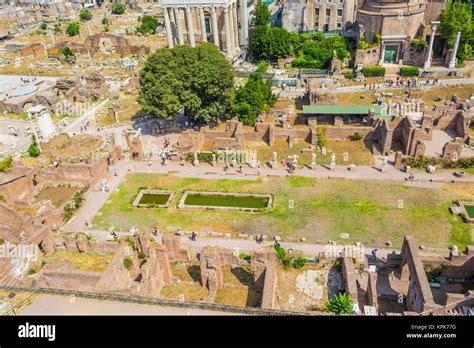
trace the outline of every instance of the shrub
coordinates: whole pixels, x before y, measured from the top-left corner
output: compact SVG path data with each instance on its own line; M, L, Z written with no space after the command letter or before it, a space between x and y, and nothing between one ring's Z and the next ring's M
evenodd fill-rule
M280 246L276 245L275 244L274 248L277 254L277 260L281 262L285 269L286 268L293 268L297 269L301 268L305 266L308 260L304 257L300 257L295 259L294 257L287 255L286 251Z
M4 160L0 161L0 172L6 172L10 170L12 166L13 159L14 158L10 156L10 157L5 158Z
M348 294L342 293L338 295L333 295L333 298L329 300L326 308L329 311L336 314L350 314L353 312L352 307L352 302L351 298L346 295Z
M133 264L133 260L128 256L123 259L123 265L128 271L131 268Z
M403 67L401 68L400 69L400 75L402 76L409 77L418 76L419 74L419 68L417 67Z
M344 77L348 79L352 79L356 78L357 75L356 72L353 71L345 73Z
M39 157L40 153L40 151L36 143L33 143L28 147L27 152L30 157L34 157L35 158Z
M5 202L5 197L2 195L0 195L0 202Z
M40 29L45 30L47 29L47 23L43 22L42 22L40 26Z
M138 258L141 260L145 260L146 259L146 255L143 251L138 254Z
M354 134L350 136L350 140L357 141L362 140L364 137L364 135L358 132L355 132Z
M55 33L57 33L61 32L61 27L60 23L55 23L54 28L55 29L53 29Z
M241 260L250 261L250 255L249 255L245 253L240 253L239 255L239 259Z
M70 218L71 218L73 214L82 204L83 198L83 194L81 191L77 191L73 196L66 204L64 207L64 211L63 218L66 223Z
M124 13L125 11L125 6L121 3L114 3L112 6L112 14L120 15Z
M362 72L365 77L381 77L385 76L385 67L377 66L373 66L371 67L364 67L362 68Z
M63 48L62 53L66 58L71 57L71 58L75 58L75 54L74 53L70 48L66 46L66 47Z
M141 22L140 26L136 29L138 33L145 34L154 34L159 25L159 23L155 17L145 15L141 18L140 22Z
M92 18L92 14L90 10L85 8L82 8L80 11L79 15L81 20L86 21L91 20Z
M80 24L76 22L73 22L69 24L66 29L66 33L70 36L78 36L80 32Z
M320 148L324 147L326 145L327 141L327 140L325 132L325 128L319 127L317 129L317 146Z
M405 156L407 157L403 157L402 163L408 166L415 168L425 169L429 165L437 165L443 168L450 169L458 168L463 169L474 168L474 157L461 158L456 161L451 161L453 160L431 157L426 157L422 156L416 157L411 157Z

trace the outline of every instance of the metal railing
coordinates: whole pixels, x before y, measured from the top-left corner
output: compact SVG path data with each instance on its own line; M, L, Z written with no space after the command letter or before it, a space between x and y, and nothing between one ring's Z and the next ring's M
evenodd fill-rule
M0 284L0 289L8 290L14 292L35 292L29 298L40 293L56 295L72 295L83 298L87 298L99 300L105 300L134 303L174 307L189 308L194 308L208 310L239 313L253 315L282 316L280 315L290 316L329 315L329 313L321 312L306 312L288 311L269 309L246 307L242 307L212 303L171 300L161 299L132 295L92 292L76 290L57 289L53 288L10 286ZM7 313L2 315L9 315Z

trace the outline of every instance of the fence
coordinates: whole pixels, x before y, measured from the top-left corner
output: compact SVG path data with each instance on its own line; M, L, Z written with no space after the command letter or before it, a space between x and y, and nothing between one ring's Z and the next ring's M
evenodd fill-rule
M0 285L0 289L8 290L14 292L34 292L34 295L40 293L56 295L73 295L78 297L94 299L144 304L166 306L172 307L193 308L208 310L230 312L252 315L282 316L280 315L291 316L326 315L331 313L321 312L303 312L276 310L258 308L244 307L201 302L191 302L151 298L133 295L129 295L89 292L83 291L48 288L37 288ZM31 299L33 295L28 298Z

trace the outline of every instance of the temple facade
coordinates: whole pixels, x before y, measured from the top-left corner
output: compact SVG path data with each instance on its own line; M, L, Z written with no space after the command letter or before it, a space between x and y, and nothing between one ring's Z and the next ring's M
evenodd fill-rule
M206 42L213 43L219 47L231 59L235 59L243 54L248 44L249 22L249 5L248 0L162 0L168 45L170 48L177 44L188 44L194 47L197 43Z

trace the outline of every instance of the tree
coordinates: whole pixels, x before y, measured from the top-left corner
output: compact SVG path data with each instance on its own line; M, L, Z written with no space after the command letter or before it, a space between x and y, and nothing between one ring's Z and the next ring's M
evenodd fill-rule
M250 44L253 57L259 60L265 60L283 58L290 56L292 52L291 35L289 32L282 28L278 28L265 26L257 26L253 31Z
M159 23L155 17L144 15L140 20L141 24L137 28L137 32L141 33L142 34L154 34L159 25Z
M266 4L263 4L261 0L258 0L257 4L256 4L254 13L255 19L255 26L266 26L270 23L271 19L271 15Z
M92 19L92 14L90 10L85 8L82 8L80 11L79 15L81 20L86 21L88 21Z
M464 3L459 1L453 2L449 0L446 6L442 11L440 15L440 28L442 36L448 47L453 47L458 31L461 31L460 43L457 54L458 64L462 65L466 59L471 58L474 35L474 27L472 23L472 6L470 2Z
M66 28L66 33L70 36L78 36L80 32L80 24L77 22L71 22Z
M37 144L35 135L32 135L32 142L28 148L27 149L27 153L28 153L30 157L34 157L35 158L39 156L40 154L40 150Z
M327 306L327 310L336 314L351 314L353 311L352 306L352 302L351 298L347 296L348 295L344 293L340 293L339 295L334 294L332 299L329 300Z
M442 10L439 18L440 20L440 28L442 37L446 42L449 47L453 47L458 31L461 31L461 38L465 38L465 42L471 42L473 29L472 20L471 4L458 1L453 3L452 0L448 0L446 7Z
M192 119L201 122L215 121L226 113L230 108L233 95L234 77L230 63L214 44L202 43L196 47L180 46L159 49L153 54L148 57L144 67L140 73L140 87L139 101L144 111L154 116L170 120L183 107L185 114Z
M119 15L120 15L124 14L125 10L125 6L121 3L114 3L112 6L112 14Z
M261 72L257 70L257 71L250 75L249 79L245 85L237 89L235 95L235 99L233 107L234 111L238 118L243 124L251 126L255 125L258 114L265 110L269 110L272 105L276 102L277 97L272 92L272 87L270 79L263 79Z

